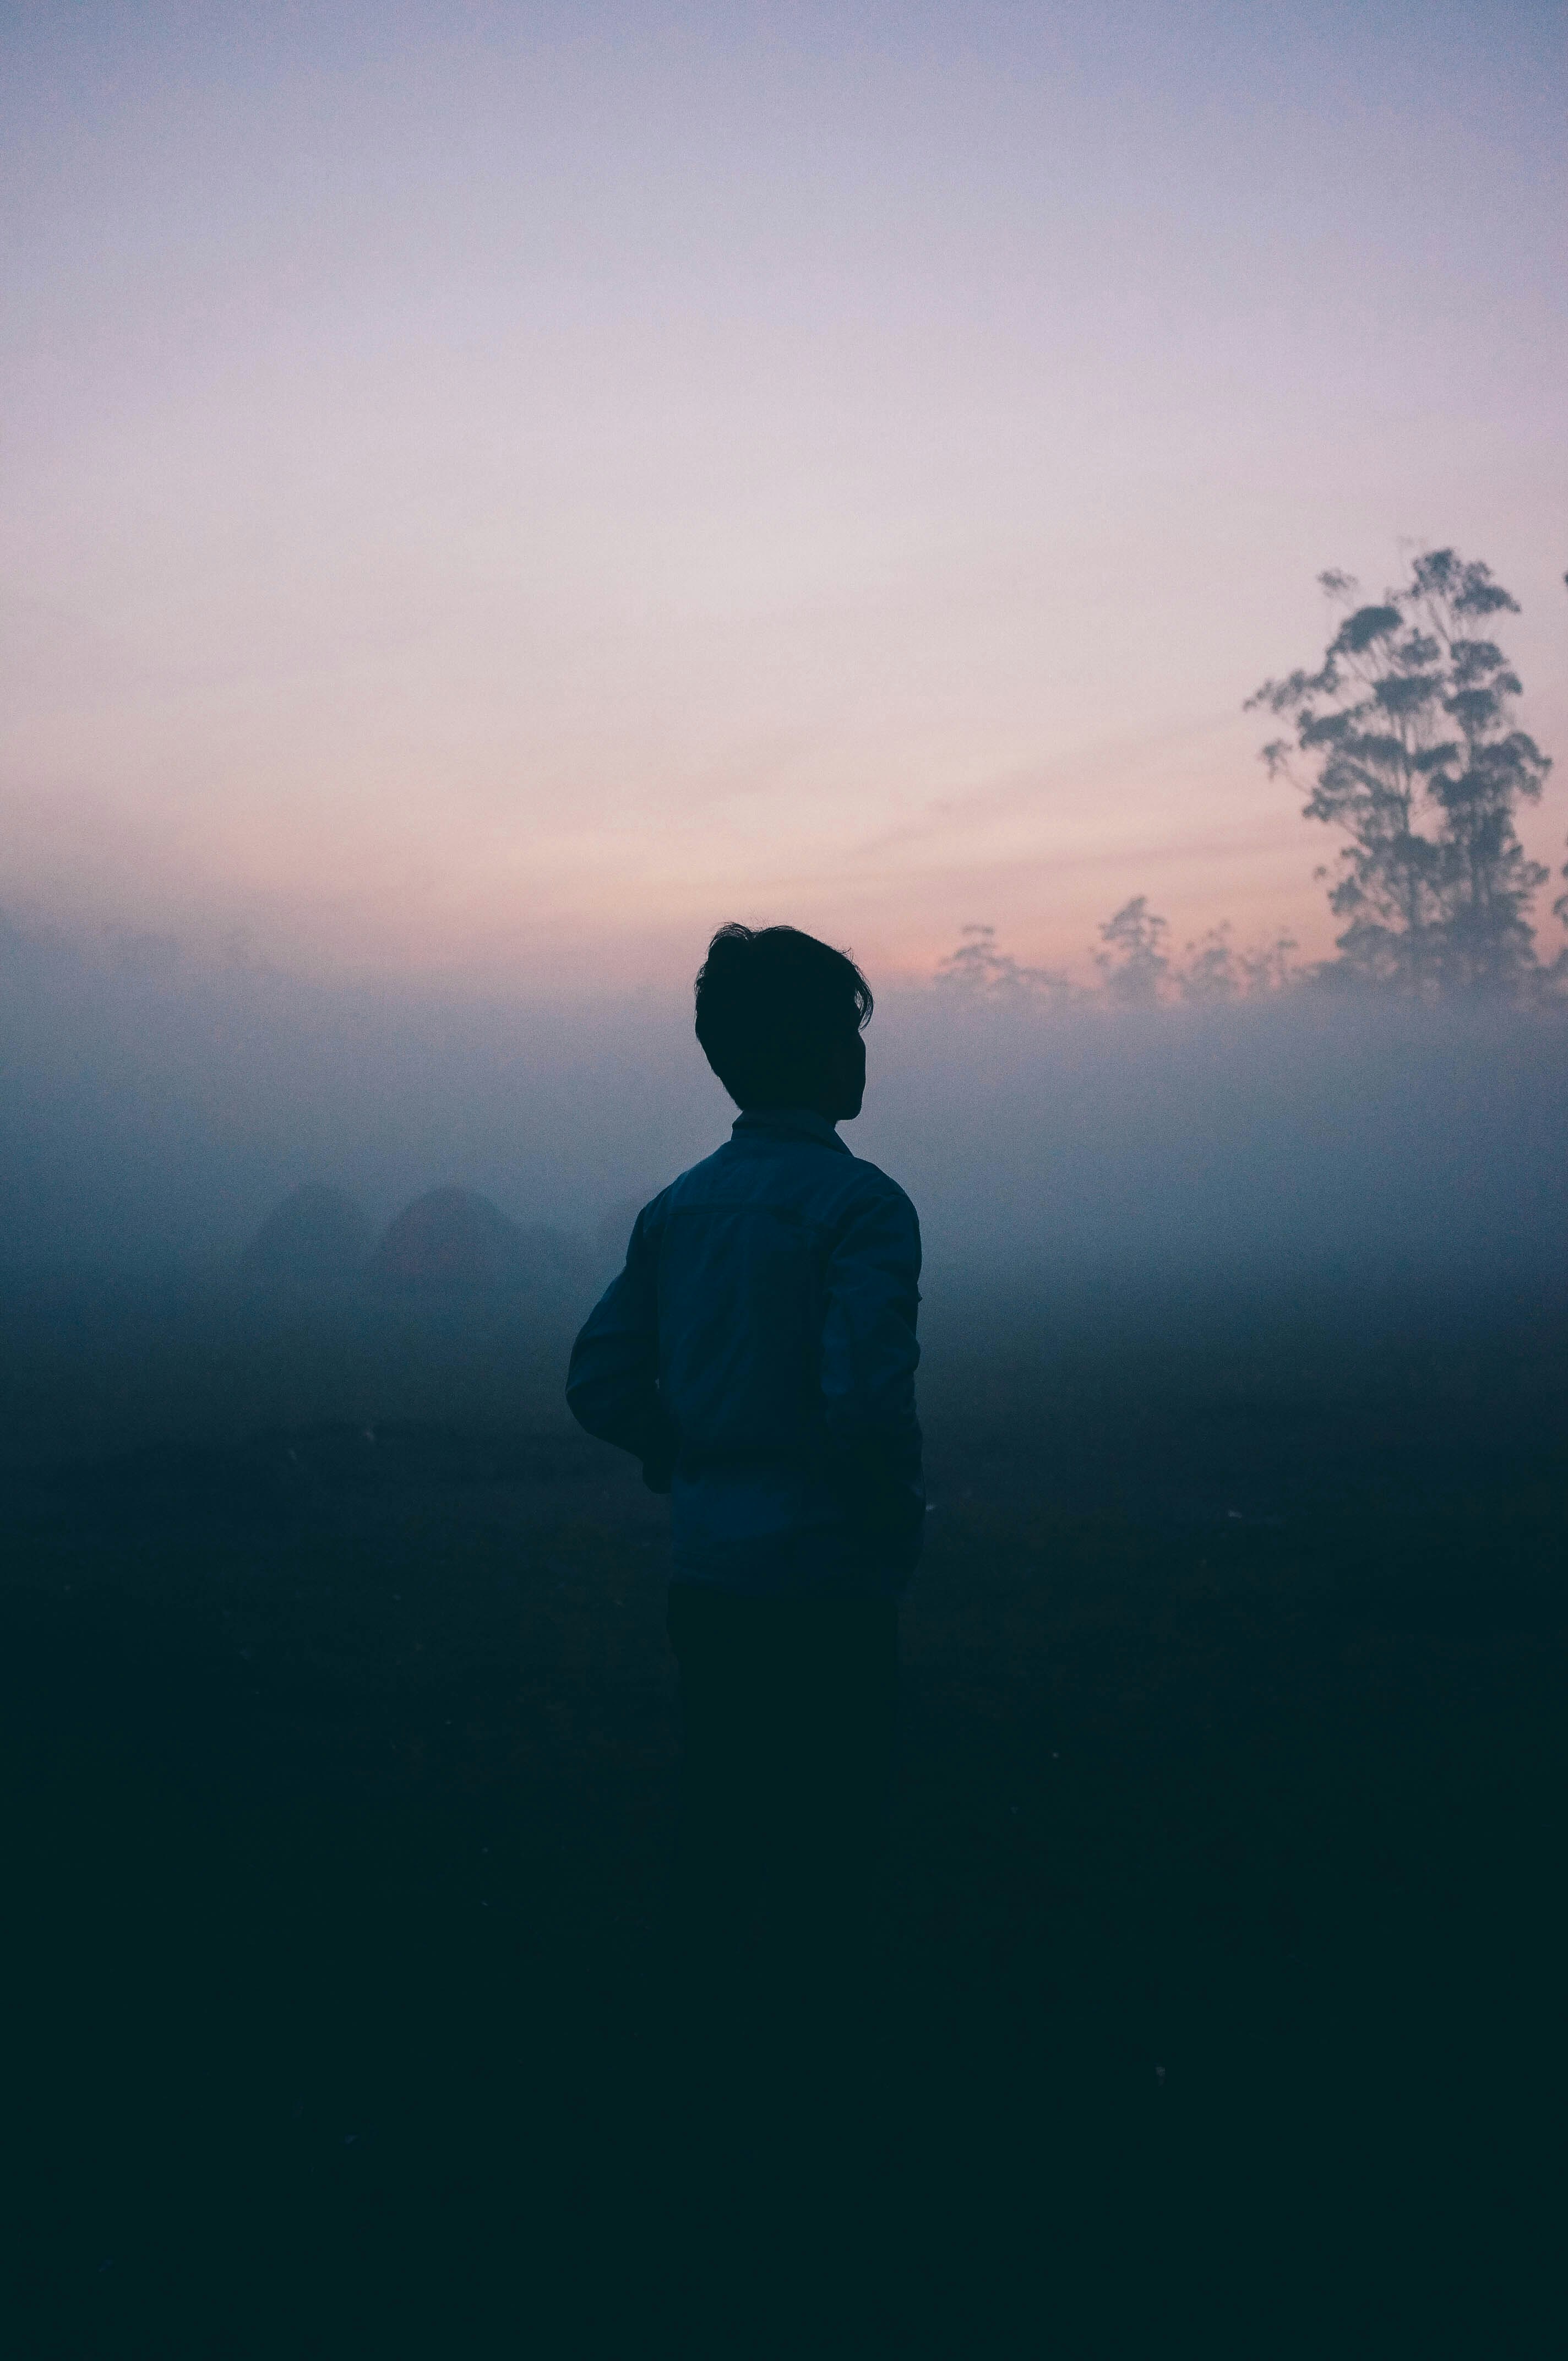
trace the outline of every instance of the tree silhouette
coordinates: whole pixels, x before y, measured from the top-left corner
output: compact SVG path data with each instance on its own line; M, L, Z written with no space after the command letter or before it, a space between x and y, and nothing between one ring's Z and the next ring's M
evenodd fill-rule
M1184 961L1171 964L1170 978L1180 999L1188 1003L1230 1002L1269 995L1291 987L1300 979L1289 955L1298 948L1295 939L1283 935L1244 950L1235 948L1229 920L1210 928L1198 941L1188 941Z
M1553 915L1568 928L1568 890L1554 901L1552 907ZM1560 952L1554 972L1559 975L1568 974L1568 948ZM1564 863L1561 873L1564 881L1568 883L1568 863ZM1564 588L1568 589L1568 571L1563 576Z
M1168 922L1149 909L1147 896L1140 895L1129 900L1098 929L1103 948L1093 955L1108 994L1125 1006L1152 1006L1160 1000L1171 966L1164 946L1168 933Z
M1540 976L1529 909L1548 872L1527 856L1515 829L1519 803L1538 799L1552 764L1530 737L1512 726L1512 703L1521 686L1497 644L1475 631L1489 615L1519 610L1486 566L1446 549L1419 555L1407 583L1375 604L1362 604L1354 579L1332 571L1319 580L1344 615L1318 670L1265 683L1245 706L1287 717L1294 733L1262 749L1271 774L1283 774L1306 791L1304 816L1343 829L1346 838L1329 902L1348 921L1330 971L1430 999L1452 992L1521 993Z
M1146 895L1132 898L1098 928L1102 948L1092 954L1102 981L1099 988L1079 986L1061 971L1025 965L1000 948L993 925L964 927L959 946L938 964L934 980L987 1002L1025 1001L1058 1006L1104 1005L1146 1007L1176 999L1192 1004L1253 999L1283 992L1301 981L1290 959L1297 943L1286 935L1240 950L1234 945L1229 922L1221 923L1187 947L1184 961L1172 960L1166 949L1168 921L1150 908Z
M999 949L993 925L973 924L962 928L959 947L939 962L935 980L957 986L990 1001L1038 1000L1063 1003L1080 997L1077 989L1062 972L1023 964Z

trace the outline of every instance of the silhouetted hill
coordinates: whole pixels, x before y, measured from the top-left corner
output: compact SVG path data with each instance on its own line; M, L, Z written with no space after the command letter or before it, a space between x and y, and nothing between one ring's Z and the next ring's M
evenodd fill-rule
M240 1266L246 1278L258 1282L308 1284L348 1279L361 1269L369 1256L374 1234L368 1218L357 1203L339 1189L319 1183L304 1183L289 1193L266 1219L245 1250Z

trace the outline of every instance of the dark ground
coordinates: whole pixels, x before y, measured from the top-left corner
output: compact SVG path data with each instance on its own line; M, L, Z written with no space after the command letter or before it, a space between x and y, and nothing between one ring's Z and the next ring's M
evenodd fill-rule
M934 1512L927 1561L906 1611L905 1750L896 1841L879 1903L880 2026L854 2085L779 2063L764 2020L705 2094L678 2062L657 1931L676 1744L661 1584L663 1510L612 1455L540 1422L314 1420L187 1439L13 1466L3 1590L9 1923L9 2350L32 2357L626 2354L1545 2355L1562 2348L1563 1670L1568 1643L1568 1353L1559 1329L1516 1326L1476 1345L1420 1339L1355 1362L1256 1348L1240 1367L1131 1350L948 1365L929 1393Z

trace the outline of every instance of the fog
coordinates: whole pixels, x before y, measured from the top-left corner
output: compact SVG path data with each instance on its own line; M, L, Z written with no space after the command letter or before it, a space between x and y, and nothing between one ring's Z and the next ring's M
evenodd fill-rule
M1556 1290L1568 1222L1568 1025L1556 1011L1411 1010L1305 991L1237 1007L1120 1012L995 1006L934 986L884 992L871 1027L868 1105L846 1137L905 1183L921 1210L932 1299L988 1280L1022 1291L1298 1284ZM381 1224L415 1193L448 1180L485 1192L513 1218L577 1235L602 1262L633 1205L723 1137L733 1111L694 1045L687 1002L571 996L524 1005L444 1000L436 993L311 984L262 968L205 966L155 939L83 946L12 928L3 949L5 1084L0 1148L0 1254L10 1272L220 1272L286 1190L311 1180L343 1187Z

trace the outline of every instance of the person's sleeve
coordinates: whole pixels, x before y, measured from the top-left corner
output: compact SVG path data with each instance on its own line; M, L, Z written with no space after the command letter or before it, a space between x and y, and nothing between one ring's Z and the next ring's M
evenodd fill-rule
M921 1434L916 1411L915 1378L919 1355L916 1330L921 1250L917 1217L903 1192L888 1191L858 1208L836 1240L828 1264L821 1377L830 1474L853 1523L877 1550L912 1566L923 1538L925 1504Z
M625 1265L589 1315L574 1344L567 1378L566 1400L573 1416L588 1433L632 1454L643 1462L644 1479L655 1491L669 1491L675 1442L659 1394L656 1247L649 1233L650 1206L640 1215L631 1235Z

